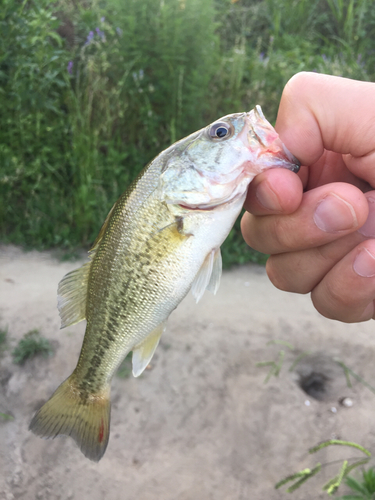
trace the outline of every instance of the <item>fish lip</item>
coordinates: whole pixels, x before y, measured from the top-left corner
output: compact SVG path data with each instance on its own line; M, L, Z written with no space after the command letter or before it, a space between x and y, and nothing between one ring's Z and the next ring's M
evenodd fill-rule
M301 166L301 162L297 159L297 157L292 154L288 149L283 142L281 142L284 152L286 156L289 161L289 165L284 167L292 171L292 172L297 173L299 172Z
M298 173L300 169L301 165L301 163L292 153L292 164L290 170L295 173Z

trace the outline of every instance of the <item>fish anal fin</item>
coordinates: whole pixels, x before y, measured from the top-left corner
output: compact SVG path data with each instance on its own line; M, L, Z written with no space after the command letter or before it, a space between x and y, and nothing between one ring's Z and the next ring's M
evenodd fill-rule
M210 280L207 286L207 290L208 290L213 293L216 294L220 284L220 281L222 273L222 259L221 254L220 247L215 250L213 261L212 273L211 274Z
M208 285L209 285L213 268L215 250L212 250L206 257L193 282L191 290L197 304L202 297Z
M160 340L160 338L166 327L166 322L162 322L158 327L153 330L142 342L133 348L132 361L132 368L133 376L136 377L140 376L150 362L154 354Z
M91 262L88 262L80 268L70 272L61 280L58 286L58 308L61 319L61 328L73 325L85 319L86 315L86 302L88 282Z
M76 442L85 456L93 461L98 462L104 454L108 443L110 427L110 385L95 394L81 394L75 383L73 374L59 386L52 396L39 410L32 419L29 428L34 434L44 438L54 438L58 435L70 435Z

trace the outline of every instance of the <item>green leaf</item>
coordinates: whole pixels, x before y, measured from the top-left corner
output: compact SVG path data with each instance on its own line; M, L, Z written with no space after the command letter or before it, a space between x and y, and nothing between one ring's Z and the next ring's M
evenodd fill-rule
M350 488L363 494L367 496L368 492L367 490L363 485L353 478L349 476L349 477L346 478L346 483Z

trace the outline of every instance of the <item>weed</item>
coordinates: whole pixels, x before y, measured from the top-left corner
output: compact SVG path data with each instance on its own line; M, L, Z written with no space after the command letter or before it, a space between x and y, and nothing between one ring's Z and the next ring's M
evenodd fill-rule
M347 484L352 479L347 476L351 471L367 463L371 458L371 452L359 444L353 442L333 439L331 439L309 449L309 453L312 454L317 452L329 446L345 446L359 450L365 454L367 458L357 460L349 466L349 460L344 460L337 474L323 486L323 490L331 497L338 489L345 478ZM323 466L321 463L317 463L313 469L307 468L302 470L283 479L276 484L275 487L277 489L289 482L296 481L286 490L289 494L303 485L309 479L320 472ZM342 497L343 499L350 500L356 498L370 499L374 497ZM371 483L374 478L370 473L368 479L370 485L375 487L375 482ZM327 463L324 466L331 465Z
M375 470L373 467L362 471L362 480L357 480L350 476L346 477L345 483L355 492L355 494L347 495L338 498L338 500L373 500L375 497Z
M25 334L18 344L12 352L13 360L15 364L23 365L27 359L40 355L46 357L52 354L53 350L49 341L45 338L41 336L38 330L34 329Z
M0 421L10 421L14 420L14 417L10 414L0 412Z

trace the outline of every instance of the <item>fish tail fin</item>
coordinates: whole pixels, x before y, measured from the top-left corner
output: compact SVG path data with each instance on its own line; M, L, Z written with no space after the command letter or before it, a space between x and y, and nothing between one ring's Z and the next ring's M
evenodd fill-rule
M62 383L48 401L40 408L31 421L29 429L38 436L45 438L53 438L62 434L71 436L76 442L85 456L91 460L98 462L104 454L108 443L110 426L110 384L99 392L85 396L75 384L74 373Z

